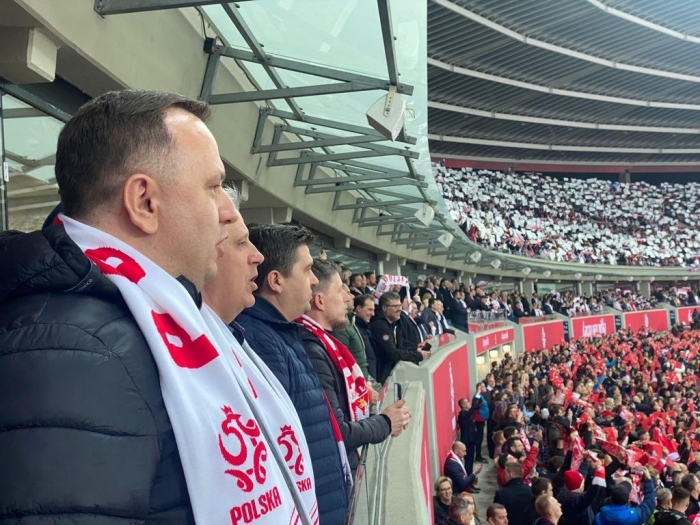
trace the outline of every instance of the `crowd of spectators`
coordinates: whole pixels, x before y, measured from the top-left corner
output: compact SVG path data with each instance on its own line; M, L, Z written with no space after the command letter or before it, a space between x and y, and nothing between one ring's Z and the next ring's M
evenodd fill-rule
M475 424L479 399L484 399L488 408L486 441L499 487L493 500L510 525L556 524L577 525L685 525L700 522L700 444L697 432L700 402L698 387L700 332L678 326L666 333L620 331L603 337L577 340L537 353L522 354L514 361L507 355L500 364L494 363L484 382L479 385L473 400L459 400L460 440L452 450L483 445L471 428ZM475 479L465 489L462 482L469 474L470 465L465 463L463 475L453 468L448 471L446 461L446 476L437 481L434 507L436 524L469 523L461 519L461 508L472 505ZM470 514L493 524L494 507L481 517L473 507Z
M514 322L519 322L540 318L544 320L557 313L571 317L592 315L602 313L606 306L622 311L634 311L654 308L659 300L671 302L669 298L673 292L668 290L661 300L656 295L651 298L645 298L632 290L612 289L590 295L579 295L570 290L558 292L525 294L516 290L488 290L476 285L467 285L455 279L451 280L430 277L416 282L412 288L413 302L420 315L426 310L430 308L431 300L439 300L444 307L446 318L456 327L466 331L465 320L476 322L482 319L506 318Z
M471 240L489 249L555 261L623 265L696 267L700 254L700 241L695 233L700 226L700 183L651 185L645 182L621 183L594 179L556 178L536 173L505 173L467 168L451 169L435 163L434 168L435 177L453 219L460 225Z
M688 286L682 287L671 286L656 290L654 293L654 298L659 302L666 302L676 307L695 306L699 304L697 296L697 291Z

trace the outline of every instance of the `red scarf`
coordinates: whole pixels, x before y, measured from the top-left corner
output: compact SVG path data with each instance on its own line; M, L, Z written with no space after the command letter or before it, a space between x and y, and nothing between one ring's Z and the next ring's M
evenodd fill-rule
M331 361L343 377L345 381L346 396L348 401L348 407L351 418L355 422L368 417L370 408L370 393L362 372L349 350L339 341L331 335L314 320L305 315L295 321L305 328L321 342Z

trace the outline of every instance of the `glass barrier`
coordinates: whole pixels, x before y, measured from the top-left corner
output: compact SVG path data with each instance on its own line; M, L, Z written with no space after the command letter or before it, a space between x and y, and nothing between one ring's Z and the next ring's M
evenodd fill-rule
M506 326L506 316L504 311L474 311L472 312L468 312L468 332L473 333L500 328Z
M349 511L345 521L345 525L370 525L371 511L369 488L370 484L367 480L367 460L370 455L370 449L375 449L375 446L366 445L362 447L360 461L355 476L353 488L351 495ZM370 464L374 463L374 458L373 456ZM374 457L374 450L371 453Z
M602 315L604 311L600 310L602 311L590 311L576 312L571 314L567 314L569 318L570 317L572 318L581 317L585 317L589 316Z
M558 319L553 315L543 315L545 316L533 317L525 317L517 318L517 322L521 325L532 324L549 321Z

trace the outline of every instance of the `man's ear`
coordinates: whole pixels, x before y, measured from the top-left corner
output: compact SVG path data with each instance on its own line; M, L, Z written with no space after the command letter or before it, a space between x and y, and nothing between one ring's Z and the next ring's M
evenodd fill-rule
M284 284L284 276L280 272L276 270L271 270L267 276L265 281L270 291L276 294L280 294L283 292Z
M159 226L160 213L162 209L163 203L162 191L159 184L149 176L145 174L134 174L127 179L123 187L122 194L122 203L131 223L145 233L149 235L155 234L158 230Z
M321 293L313 293L311 301L311 306L315 309L321 311L325 310L325 296Z

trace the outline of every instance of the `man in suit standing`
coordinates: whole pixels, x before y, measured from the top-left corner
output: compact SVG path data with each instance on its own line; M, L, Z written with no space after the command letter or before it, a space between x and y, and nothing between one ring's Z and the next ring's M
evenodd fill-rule
M469 400L466 397L458 401L460 409L457 422L460 430L460 440L466 447L465 467L467 474L472 474L474 469L474 461L476 456L477 440L477 429L473 417L474 411Z
M481 471L482 465L478 466L472 474L467 474L464 464L464 459L467 453L465 445L458 440L452 444L452 449L445 460L443 473L446 477L450 478L453 484L453 492L458 494L465 491L470 492L479 489L474 489L473 484L476 479L476 475Z
M464 300L464 292L460 291L455 292L455 298L452 309L452 316L451 320L454 326L464 331L468 331L467 323L468 313L466 302Z

